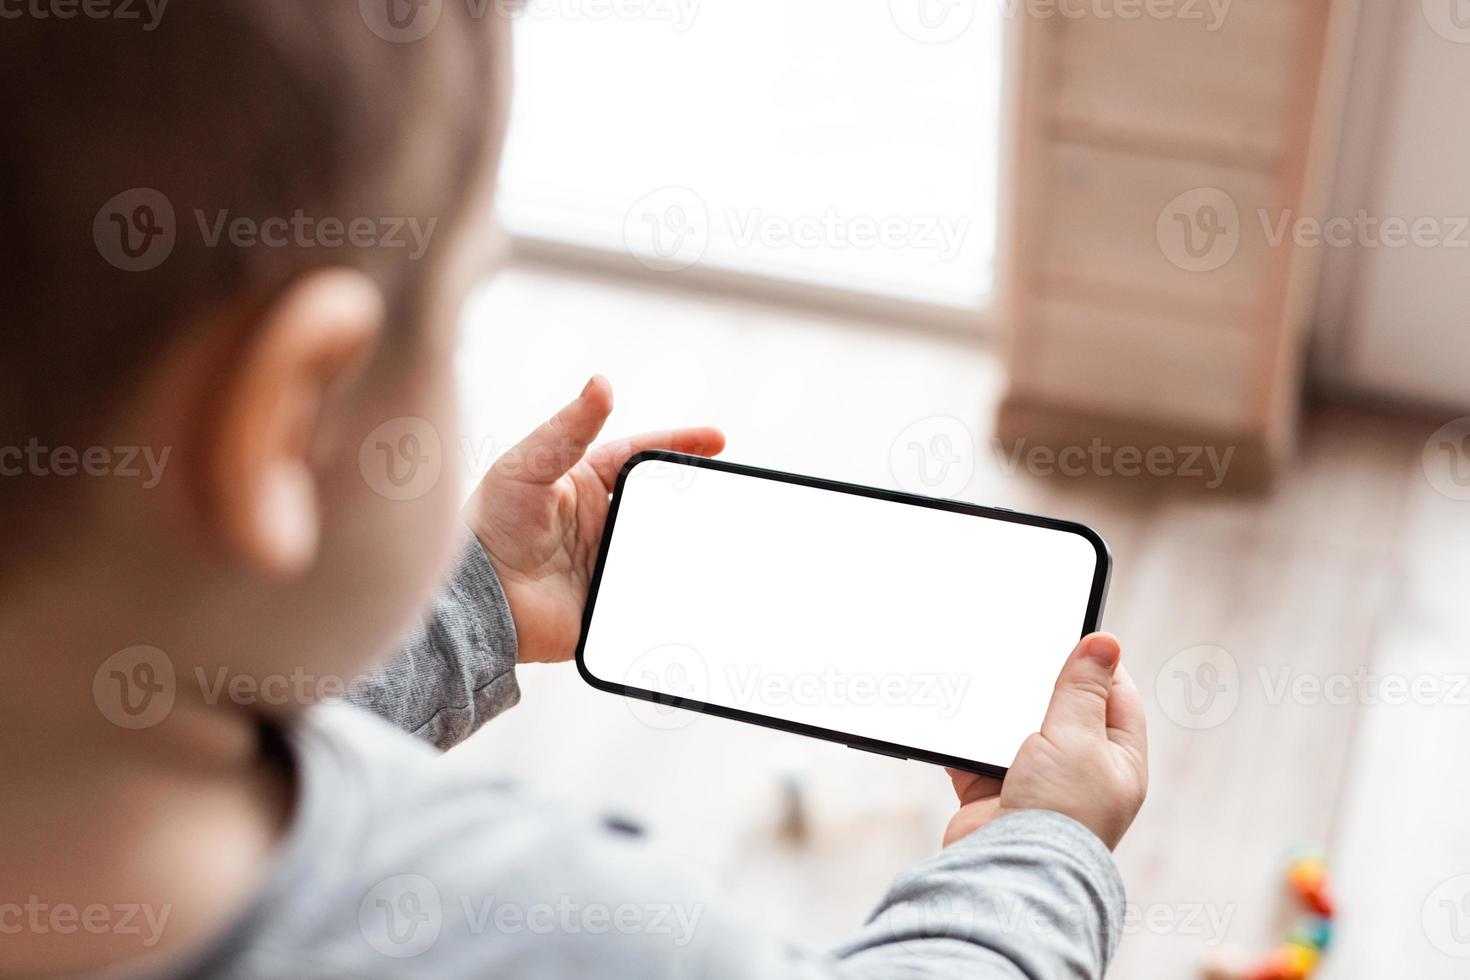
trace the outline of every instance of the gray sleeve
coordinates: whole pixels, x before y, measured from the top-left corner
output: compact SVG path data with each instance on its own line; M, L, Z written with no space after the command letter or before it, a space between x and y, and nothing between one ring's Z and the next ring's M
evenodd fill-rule
M637 909L673 910L658 920L638 920L643 929L591 938L568 931L532 938L517 934L495 936L497 958L478 961L484 975L680 978L721 980L1101 980L1121 939L1125 893L1111 854L1095 835L1068 817L1053 812L1029 811L1005 816L900 874L866 923L830 953L805 949L749 927L705 889L679 886L666 872L672 870L653 849L622 854L618 842L565 836L555 859L545 849L531 848L525 884L515 885L515 873L496 881L500 898L555 880L573 896L578 907L626 903ZM487 947L464 944L463 972L447 971L446 976L472 976L469 963ZM520 957L540 970L508 969Z
M514 909L530 909L547 894L564 896L572 909L648 910L647 917L634 916L632 928L588 936L576 911L562 928L536 936L520 928L490 936L464 925L441 940L446 968L434 975L457 978L485 976L749 980L1101 980L1120 941L1125 895L1111 855L1097 837L1069 818L1052 812L1028 811L1003 817L899 875L864 926L828 953L802 947L750 927L707 887L684 878L657 848L628 845L595 833L547 835L522 825L513 838L526 850L523 859L495 861L496 872L473 887L445 888L445 893L491 894ZM557 818L545 811L542 820L555 829Z
M834 952L860 977L916 976L990 978L1102 978L1122 935L1125 893L1111 854L1095 835L1068 817L1045 811L1029 811L1002 817L899 876L867 925Z
M355 682L346 700L375 714L408 733L446 749L464 740L489 720L518 702L520 694L514 670L517 660L516 632L500 583L477 540L466 531L464 547L450 580L435 598L429 612L404 641L397 655Z
M826 956L796 948L733 926L710 912L704 929L703 968L689 969L689 975L736 980L893 980L897 978L939 980L1101 980L1121 939L1125 901L1123 886L1110 853L1092 833L1069 818L1053 812L1029 811L1005 816L901 874L864 927Z
M215 980L394 978L560 980L564 977L661 980L1101 980L1122 936L1125 893L1111 856L1098 838L1067 816L1038 810L1006 815L900 874L867 922L831 952L809 949L747 924L717 895L712 876L666 852L627 819L534 798L513 784L451 766L375 718L345 706L328 706L310 713L293 735L303 788L295 827L275 870L247 917L201 962L177 975Z

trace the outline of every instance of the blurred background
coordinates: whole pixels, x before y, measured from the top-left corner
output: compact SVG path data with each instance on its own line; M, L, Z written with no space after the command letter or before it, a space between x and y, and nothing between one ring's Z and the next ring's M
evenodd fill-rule
M1109 539L1116 564L1103 625L1119 634L1150 711L1153 783L1149 800L1119 854L1131 908L1115 978L1193 977L1218 957L1254 962L1272 953L1301 910L1282 883L1290 856L1304 848L1325 852L1337 913L1321 977L1461 977L1470 966L1470 663L1470 519L1470 138L1454 106L1470 87L1470 4L1458 0L714 0L530 0L517 22L517 101L499 205L508 261L467 307L462 358L467 466L475 474L602 371L619 391L612 433L708 422L725 427L733 461L1084 520ZM833 943L862 921L898 870L935 849L954 802L943 772L708 717L650 715L584 686L571 668L523 669L524 703L454 754L458 764L507 770L553 795L613 805L659 834L756 923L806 945Z

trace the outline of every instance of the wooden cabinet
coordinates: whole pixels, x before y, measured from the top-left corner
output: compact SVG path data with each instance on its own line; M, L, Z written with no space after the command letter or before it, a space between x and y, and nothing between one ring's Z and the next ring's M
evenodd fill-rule
M1260 485L1292 451L1304 339L1319 256L1291 233L1299 220L1317 216L1335 146L1350 0L1235 0L1231 3L1101 0L1096 3L1058 5L1049 16L1020 13L1013 26L1013 142L1008 177L1013 196L1003 238L999 285L1002 325L1010 331L1009 386L998 423L1001 437L1065 447L1099 438L1120 445L1214 446L1234 450L1231 485Z

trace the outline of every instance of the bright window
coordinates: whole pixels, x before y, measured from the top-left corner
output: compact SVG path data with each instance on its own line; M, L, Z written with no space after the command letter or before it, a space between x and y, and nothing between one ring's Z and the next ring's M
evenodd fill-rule
M702 266L949 306L980 307L993 284L1000 69L1000 5L951 0L532 0L517 23L517 97L502 185L501 218L512 235L629 253L660 270Z

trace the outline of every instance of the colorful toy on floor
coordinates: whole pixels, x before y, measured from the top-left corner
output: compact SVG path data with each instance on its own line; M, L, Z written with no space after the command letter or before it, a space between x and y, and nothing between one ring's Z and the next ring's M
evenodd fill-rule
M1326 861L1318 855L1310 855L1293 860L1288 870L1288 882L1294 894L1319 917L1330 918L1334 910L1326 889Z
M1206 980L1307 980L1315 973L1332 939L1334 905L1327 884L1327 863L1320 854L1310 853L1294 857L1287 868L1286 883L1291 893L1310 913L1290 929L1283 942L1262 962L1251 968L1241 969L1232 959L1229 951L1219 951L1205 964L1203 972Z

